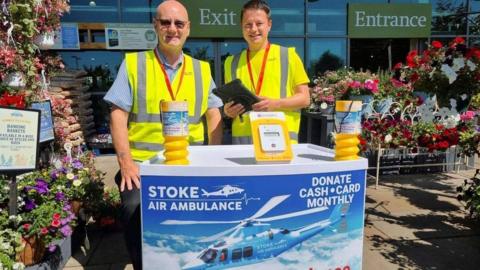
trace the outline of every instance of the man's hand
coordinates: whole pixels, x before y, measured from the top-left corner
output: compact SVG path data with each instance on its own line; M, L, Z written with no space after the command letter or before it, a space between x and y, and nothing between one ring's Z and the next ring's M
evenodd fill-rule
M140 188L140 180L139 169L138 165L130 158L126 157L124 158L120 158L119 160L121 173L122 177L121 181L120 190L122 193L125 189L125 184L128 190L132 190L132 188Z
M260 96L260 101L252 105L252 109L255 111L274 111L278 109L279 109L279 100L269 98Z
M224 111L226 116L231 118L235 118L236 117L242 113L245 112L245 108L239 103L232 105L235 103L232 101L227 103L224 106Z

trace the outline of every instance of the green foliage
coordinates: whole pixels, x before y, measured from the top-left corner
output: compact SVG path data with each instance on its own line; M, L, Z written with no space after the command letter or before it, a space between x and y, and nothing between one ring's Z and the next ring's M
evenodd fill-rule
M469 213L470 217L479 219L480 215L480 170L477 169L475 175L469 179L465 179L462 186L457 187L457 191L459 194L457 197L457 199L465 203L465 207Z

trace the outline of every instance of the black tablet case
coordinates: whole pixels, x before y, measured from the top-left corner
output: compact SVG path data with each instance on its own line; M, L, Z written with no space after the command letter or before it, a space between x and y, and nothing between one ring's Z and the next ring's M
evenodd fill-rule
M213 90L214 94L221 98L224 103L227 103L233 100L234 104L241 103L245 109L245 112L252 110L252 105L260 101L261 100L244 86L240 79L236 79L228 83Z

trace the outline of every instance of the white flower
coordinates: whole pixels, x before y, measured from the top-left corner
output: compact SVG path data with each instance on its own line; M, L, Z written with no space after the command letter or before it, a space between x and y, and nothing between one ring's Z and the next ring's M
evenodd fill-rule
M66 175L67 179L71 180L75 178L73 177L75 177L73 173L69 173Z
M451 84L457 79L457 75L453 69L449 66L445 64L443 64L441 68L442 72L448 77L449 81L450 85Z
M73 186L77 187L81 185L82 184L81 180L77 180L79 179L73 181Z
M466 63L467 65L470 70L470 71L474 71L476 69L476 65L471 61L469 60L468 59Z
M328 108L328 104L326 102L322 102L320 105L320 108L323 109L327 109Z
M25 268L24 264L20 262L15 262L17 263L14 263L12 267L13 267L13 270L21 270L25 269Z
M392 139L393 139L391 134L387 134L384 139L385 143L388 143L392 141Z
M453 62L453 66L452 69L456 72L457 72L462 68L465 66L465 61L463 57L457 57L459 58L454 58Z

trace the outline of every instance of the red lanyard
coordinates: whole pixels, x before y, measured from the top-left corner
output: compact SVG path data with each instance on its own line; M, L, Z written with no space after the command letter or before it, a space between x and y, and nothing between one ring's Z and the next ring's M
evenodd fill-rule
M268 43L265 49L264 55L263 57L262 64L258 80L256 87L253 79L252 70L250 62L250 51L251 50L247 49L247 64L250 78L252 86L254 87L257 96L260 92L262 87L264 75L265 68L266 66L266 62L268 55L270 47L270 43Z
M169 92L172 101L176 101L176 97L180 89L182 83L185 70L186 62L186 60L184 56L183 58L182 69L180 75L180 80L177 87L175 94L173 92L170 80L165 70L164 64L162 62L159 57L157 49L154 50L155 54L155 55L159 63L165 79L165 83Z

